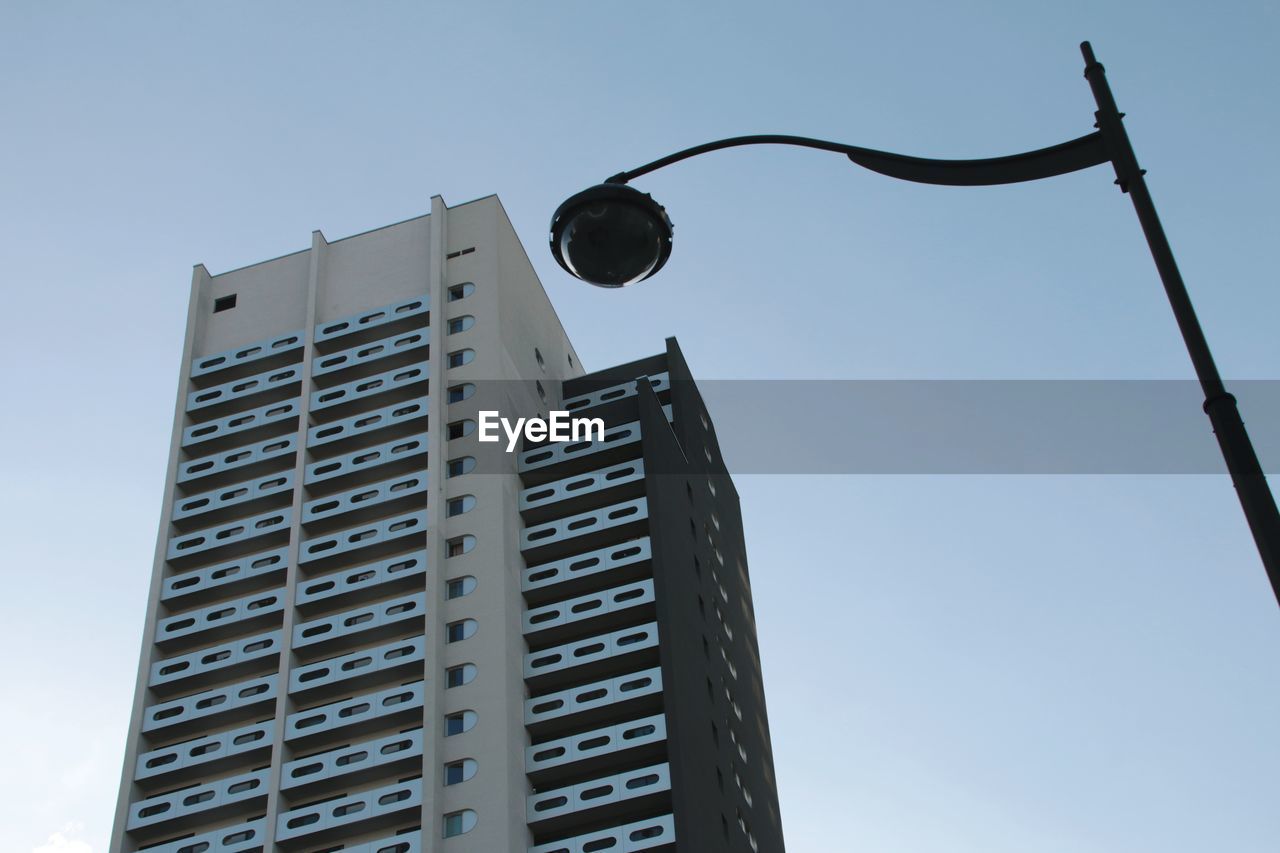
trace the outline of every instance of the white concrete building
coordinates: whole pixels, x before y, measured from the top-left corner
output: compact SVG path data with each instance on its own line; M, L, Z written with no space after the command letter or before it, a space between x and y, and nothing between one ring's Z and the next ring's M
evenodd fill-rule
M432 851L759 850L782 850L737 502L694 387L673 389L672 376L688 374L673 340L666 354L587 378L496 196L449 208L436 197L429 215L330 243L317 231L309 249L219 275L195 268L160 531L112 845L112 851ZM476 411L483 408L526 417L564 408L604 414L611 430L602 443L525 448L517 454L475 439ZM681 515L679 544L653 502L677 476L690 529L697 481L706 541L692 544ZM709 606L686 567L703 552L718 626L697 628L690 613ZM706 464L692 470L674 441L704 443ZM703 632L696 674L685 658L697 631ZM598 567L571 576L585 555Z

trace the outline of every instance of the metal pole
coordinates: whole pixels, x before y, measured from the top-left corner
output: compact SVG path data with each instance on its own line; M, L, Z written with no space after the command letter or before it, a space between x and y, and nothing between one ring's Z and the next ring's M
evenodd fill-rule
M1280 599L1280 514L1233 397L1226 391L1191 302L1138 163L1105 76L1104 68L1097 60L1088 41L1080 45L1086 63L1085 76L1091 86L1098 108L1096 119L1116 172L1118 186L1131 198L1206 399L1203 408L1209 418L1278 603Z

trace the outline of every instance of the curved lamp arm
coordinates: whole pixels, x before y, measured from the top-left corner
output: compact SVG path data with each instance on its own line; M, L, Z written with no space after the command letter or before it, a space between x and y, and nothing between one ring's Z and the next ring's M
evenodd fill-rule
M607 179L605 183L625 184L633 179L694 156L731 147L761 144L780 144L812 148L845 154L855 164L888 176L921 183L960 186L994 185L1037 180L1079 170L1107 162L1110 158L1100 131L1058 145L1009 156L983 159L951 160L920 158L805 137L782 135L756 135L728 138L688 148L629 171L622 172Z
M844 154L855 164L888 176L921 183L961 186L993 185L1038 180L1111 162L1116 170L1116 184L1131 198L1206 399L1205 406L1276 598L1280 603L1280 513L1238 411L1235 398L1226 391L1206 341L1144 179L1101 64L1087 41L1080 45L1086 74L1097 103L1095 132L1055 146L1009 156L985 159L945 160L913 157L811 138L781 135L760 135L729 138L689 148L607 179L606 184L620 185L673 163L712 151L745 145L777 144L807 147ZM638 232L655 247L646 267L638 267L639 281L660 269L670 251L671 225L663 208L646 195L629 188L603 186L585 191L596 201L612 199L615 208L624 211L621 225L636 227L627 217L648 216L647 228ZM563 204L552 219L552 249L564 269L585 280L603 283L580 274L562 257L556 229L566 205L582 198L582 192ZM589 255L609 246L606 240L588 246ZM619 204L618 193L640 196ZM622 280L606 286L621 286Z

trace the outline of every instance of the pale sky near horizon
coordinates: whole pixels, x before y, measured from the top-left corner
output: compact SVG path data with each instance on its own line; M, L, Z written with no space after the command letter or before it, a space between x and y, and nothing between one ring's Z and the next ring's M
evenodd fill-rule
M425 213L435 193L451 204L498 193L588 370L652 354L675 334L699 379L1185 379L1193 375L1130 206L1104 167L1029 185L964 190L893 182L821 152L760 147L697 158L635 182L667 205L677 229L672 261L657 278L619 293L592 289L565 276L544 248L549 214L571 192L686 145L748 132L809 135L924 156L982 158L1051 145L1090 131L1093 107L1077 44L1091 38L1113 87L1219 365L1227 379L1280 379L1280 292L1274 260L1280 189L1280 7L1268 2L884 3L649 2L95 3L13 0L0 6L0 260L8 326L0 341L3 559L0 848L25 853L105 853L123 753L160 500L192 264L215 273L307 247L313 228L334 239ZM784 826L791 853L1271 853L1280 834L1280 614L1225 476L746 476L739 477Z

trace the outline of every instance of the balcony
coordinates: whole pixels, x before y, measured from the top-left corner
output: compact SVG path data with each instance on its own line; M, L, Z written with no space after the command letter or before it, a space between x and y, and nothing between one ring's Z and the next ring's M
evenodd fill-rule
M260 818L251 821L224 827L197 835L191 835L174 841L140 848L147 853L224 853L249 853L262 850L265 839L266 821Z
M267 720L213 735L202 737L143 753L138 756L134 779L145 780L162 776L180 779L208 773L234 758L244 761L250 754L271 748L274 720Z
M167 603L189 599L200 599L216 593L224 593L243 586L263 587L284 579L276 577L283 574L287 566L288 548L280 548L275 550L248 556L229 562L169 576L162 581L160 599Z
M366 642L408 630L411 623L421 623L425 616L426 592L419 592L382 601L320 619L302 622L294 626L292 647L296 651L302 649L320 649L341 641L351 645L357 642Z
M636 459L590 472L523 489L519 497L519 511L526 524L536 524L556 517L585 511L605 503L613 503L641 496L645 493L645 477L643 461Z
M165 731L167 736L176 736L195 727L209 728L209 717L220 716L219 724L257 717L265 713L261 706L275 703L278 690L278 674L271 674L239 683L200 692L177 699L148 706L143 713L142 732Z
M419 550L359 566L298 583L294 605L303 610L321 606L340 596L343 604L358 603L408 585L422 587L426 570L426 551Z
M424 540L427 526L425 511L417 511L391 517L344 530L303 540L300 550L299 562L307 565L362 551L372 556L377 556L376 551L401 547L400 542L408 537L416 537Z
M294 485L294 471L281 471L207 492L181 497L175 500L171 519L177 526L189 529L191 520L199 518L202 524L210 524L238 514L243 515L251 509L249 505L261 501L265 505L287 505Z
M642 455L640 422L634 421L607 428L602 441L559 442L543 444L519 453L518 470L525 486L540 485L554 479L576 475L603 467L638 458ZM673 421L672 405L667 404L661 407L668 422Z
M296 712L286 717L285 740L291 742L304 740L320 734L342 730L345 737L355 736L374 727L389 724L404 714L409 714L420 720L426 691L423 680L407 684L397 685L374 692Z
M183 430L181 444L183 448L199 447L201 452L211 453L227 447L233 438L243 442L251 442L293 431L300 413L300 401L295 399L267 404L253 410L231 414L217 419L190 426Z
M524 723L535 737L542 737L551 731L582 727L656 710L662 707L662 679L660 666L650 668L533 697L524 701Z
M260 593L175 615L159 621L155 633L155 643L164 646L182 640L190 641L198 636L204 641L221 638L249 630L253 627L269 621L279 622L283 611L284 589L278 589L270 592Z
M529 848L529 853L594 853L598 851L612 851L616 853L633 853L675 844L674 818L672 814L666 814L658 817L637 821L620 826L586 833L548 843L534 845Z
M241 478L252 476L249 469L254 467L282 469L290 469L298 444L296 436L287 435L254 443L212 455L193 459L178 464L176 483L185 484L200 480L223 482L235 472L242 472Z
M374 821L385 823L395 815L411 809L419 809L422 804L422 780L419 778L383 786L367 791L326 801L320 804L292 809L281 813L278 818L276 836L277 841L293 841L323 833L325 843L334 840L338 831L356 824Z
M369 339L369 335L387 335L397 328L425 326L429 319L429 304L425 294L338 320L319 324L315 328L314 341L323 352L331 352L334 347L352 346Z
M527 747L525 754L525 772L539 789L549 784L563 783L574 777L605 771L625 762L633 764L665 760L667 735L664 714L658 714L574 734Z
M597 679L657 663L658 630L656 622L641 626L632 627L535 652L524 655L524 678L531 688L540 691L554 689L590 679Z
M427 501L428 479L427 470L419 470L378 482L369 484L308 501L303 505L302 521L309 529L323 524L332 527L337 521L348 525L361 522L396 509L425 506Z
M562 559L572 554L644 535L647 531L648 512L647 497L634 499L525 528L521 531L520 548L528 563L538 563Z
M343 846L340 853L422 853L421 834L420 830L415 830L410 833L399 834L360 844Z
M423 749L423 729L417 728L341 747L287 762L283 765L280 786L286 790L305 786L326 785L329 789L335 784L351 785L370 780L376 774L386 775L393 766L416 762L420 771Z
M310 411L312 415L334 413L375 397L394 395L393 401L401 401L415 395L422 396L426 393L418 389L427 383L429 378L428 362L423 361L395 368L371 376L311 392Z
M349 484L355 482L366 482L378 476L384 476L387 470L383 466L395 464L397 471L410 463L421 468L426 466L428 447L425 435L421 437L407 437L393 440L371 447L360 448L343 455L322 460L306 465L303 482L310 488L323 483L327 485Z
M638 391L638 379L598 390L590 393L567 398L563 402L564 411L579 412L595 406L636 395ZM669 372L663 371L662 373L651 375L647 377L655 392L660 393L670 390Z
M163 795L130 804L126 827L130 832L173 821L182 821L184 825L192 824L195 816L200 815L202 820L207 820L212 816L204 813L224 810L233 805L259 797L266 798L269 767L211 782L198 784Z
M638 458L641 452L641 430L638 420L607 429L603 441L587 441L545 444L519 453L518 469L522 479L529 486L538 485L557 478L568 476Z
M193 380L209 378L223 378L260 368L265 364L275 360L284 363L301 360L304 332L299 330L270 338L247 346L193 359L189 375Z
M412 401L388 404L374 410L357 414L309 428L307 432L307 448L315 452L337 452L352 439L375 432L386 439L402 437L411 433L425 433L428 414L428 401L425 396Z
M170 539L167 556L171 562L216 550L229 549L233 546L239 546L235 550L246 550L242 547L258 537L274 534L286 534L291 524L292 508L283 508L190 533L178 534Z
M290 673L289 694L298 694L340 684L350 688L345 682L366 683L392 671L416 664L421 664L424 659L426 637L417 636L346 654L315 663L294 668Z
M645 536L615 545L566 557L554 562L531 566L521 572L521 588L527 601L532 605L592 590L609 584L651 576L651 546L649 537Z
M429 355L429 329L423 328L393 335L316 357L312 367L312 376L320 382L334 378L353 378L411 359L425 360Z
M195 390L189 392L186 401L186 411L204 416L215 411L224 411L250 398L254 398L259 405L265 402L273 402L297 395L300 387L302 372L300 363L266 371L258 374Z
M265 659L277 657L281 649L281 630L238 639L228 643L198 650L181 656L158 660L151 665L148 685L155 691L171 692L175 685L190 678L207 676L216 673L223 678L244 670L262 669L266 663Z
M527 821L536 834L563 831L588 820L594 823L627 818L663 805L669 809L671 784L669 765L665 762L589 780L579 783L527 796Z
M529 610L523 614L523 631L531 647L564 640L575 634L604 631L639 622L651 621L655 615L654 582L651 578L599 592L591 593Z

